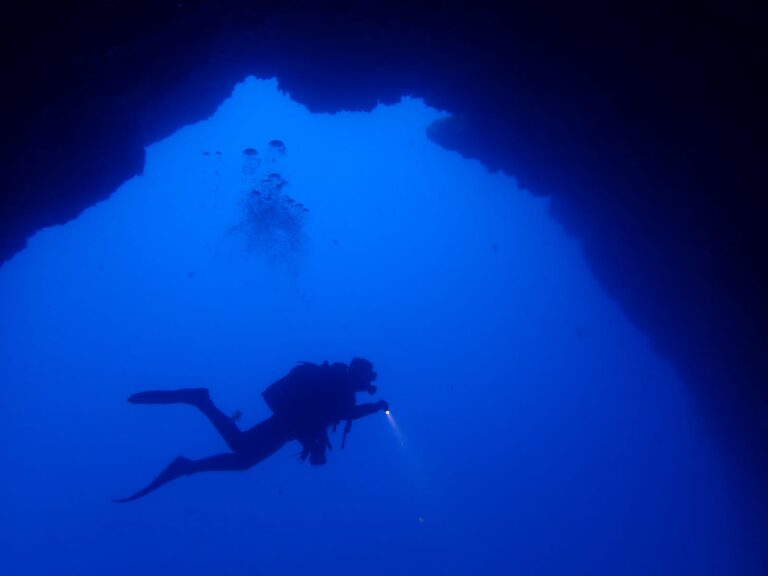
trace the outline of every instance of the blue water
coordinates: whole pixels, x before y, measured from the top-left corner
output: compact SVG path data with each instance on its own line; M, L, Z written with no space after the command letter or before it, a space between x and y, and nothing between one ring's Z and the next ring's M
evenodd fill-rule
M445 115L412 98L365 113L311 114L270 80L248 78L211 117L148 147L144 172L66 225L40 231L23 251L0 269L0 491L0 574L105 576L301 574L586 575L748 574L739 497L732 489L722 455L674 368L628 320L592 277L578 244L549 217L548 201L519 188L514 179L437 147L426 138L426 127ZM129 393L147 389L205 386L226 413L241 409L244 428L270 415L259 393L299 361L348 361L355 355L375 361L380 395L392 405L392 420L380 413L357 422L342 452L337 433L325 467L300 464L293 444L247 472L202 474L179 479L137 502L121 505L110 501L138 490L179 454L195 459L227 450L207 421L189 406L136 406L124 402ZM254 200L253 189L272 191L272 200Z

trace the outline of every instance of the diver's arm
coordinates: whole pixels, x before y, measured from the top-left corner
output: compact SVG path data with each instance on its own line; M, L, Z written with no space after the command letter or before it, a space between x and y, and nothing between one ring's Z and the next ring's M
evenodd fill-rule
M382 410L388 410L389 406L387 402L383 400L381 400L375 403L367 403L356 405L351 408L348 417L345 419L351 420L355 420L372 414Z

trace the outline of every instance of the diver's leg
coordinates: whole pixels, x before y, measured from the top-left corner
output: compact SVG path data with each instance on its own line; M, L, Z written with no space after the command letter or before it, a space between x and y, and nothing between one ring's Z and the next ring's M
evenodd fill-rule
M113 500L114 502L123 503L138 499L152 492L167 483L179 477L188 473L189 469L189 465L192 461L181 456L177 458L165 469L149 484L144 488L129 497Z
M209 396L207 396L195 405L209 420L233 452L238 452L243 442L243 433L236 424L234 420L221 411L212 401Z
M183 476L205 471L240 471L248 469L256 463L241 454L231 453L225 453L198 460L193 460L182 457L178 457L147 486L129 497L114 500L114 502L123 503L138 499L156 490L165 484Z
M197 407L211 422L230 448L234 451L238 451L241 441L242 432L237 426L232 419L215 406L210 397L208 389L204 388L188 388L186 389L147 391L134 394L128 398L128 402L138 404L166 404L183 403Z
M182 476L209 471L241 471L252 467L276 452L292 437L282 422L272 417L244 432L237 431L242 437L240 444L241 449L235 452L221 454L197 460L193 460L182 457L177 458L154 480L146 487L134 494L126 498L115 500L115 502L128 502L142 497L152 492L165 484Z
M245 470L259 463L276 452L292 438L282 422L272 416L244 432L239 432L241 437L238 449L232 453L227 453L196 460L189 460L187 474L210 471Z
M284 421L276 417L272 416L241 433L236 451L255 461L259 462L274 453L294 437L289 425Z

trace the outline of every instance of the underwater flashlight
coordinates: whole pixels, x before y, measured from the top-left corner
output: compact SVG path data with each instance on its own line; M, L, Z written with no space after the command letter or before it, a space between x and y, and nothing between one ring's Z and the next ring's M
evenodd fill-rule
M389 416L391 413L389 409L385 410L385 415Z

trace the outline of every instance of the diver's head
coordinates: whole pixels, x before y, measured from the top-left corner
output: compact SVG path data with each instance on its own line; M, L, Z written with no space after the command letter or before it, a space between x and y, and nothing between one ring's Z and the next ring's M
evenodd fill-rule
M367 391L373 395L376 391L376 387L371 384L376 380L377 374L373 369L373 365L369 360L357 357L352 359L349 365L349 374L352 378L354 387L358 391Z

